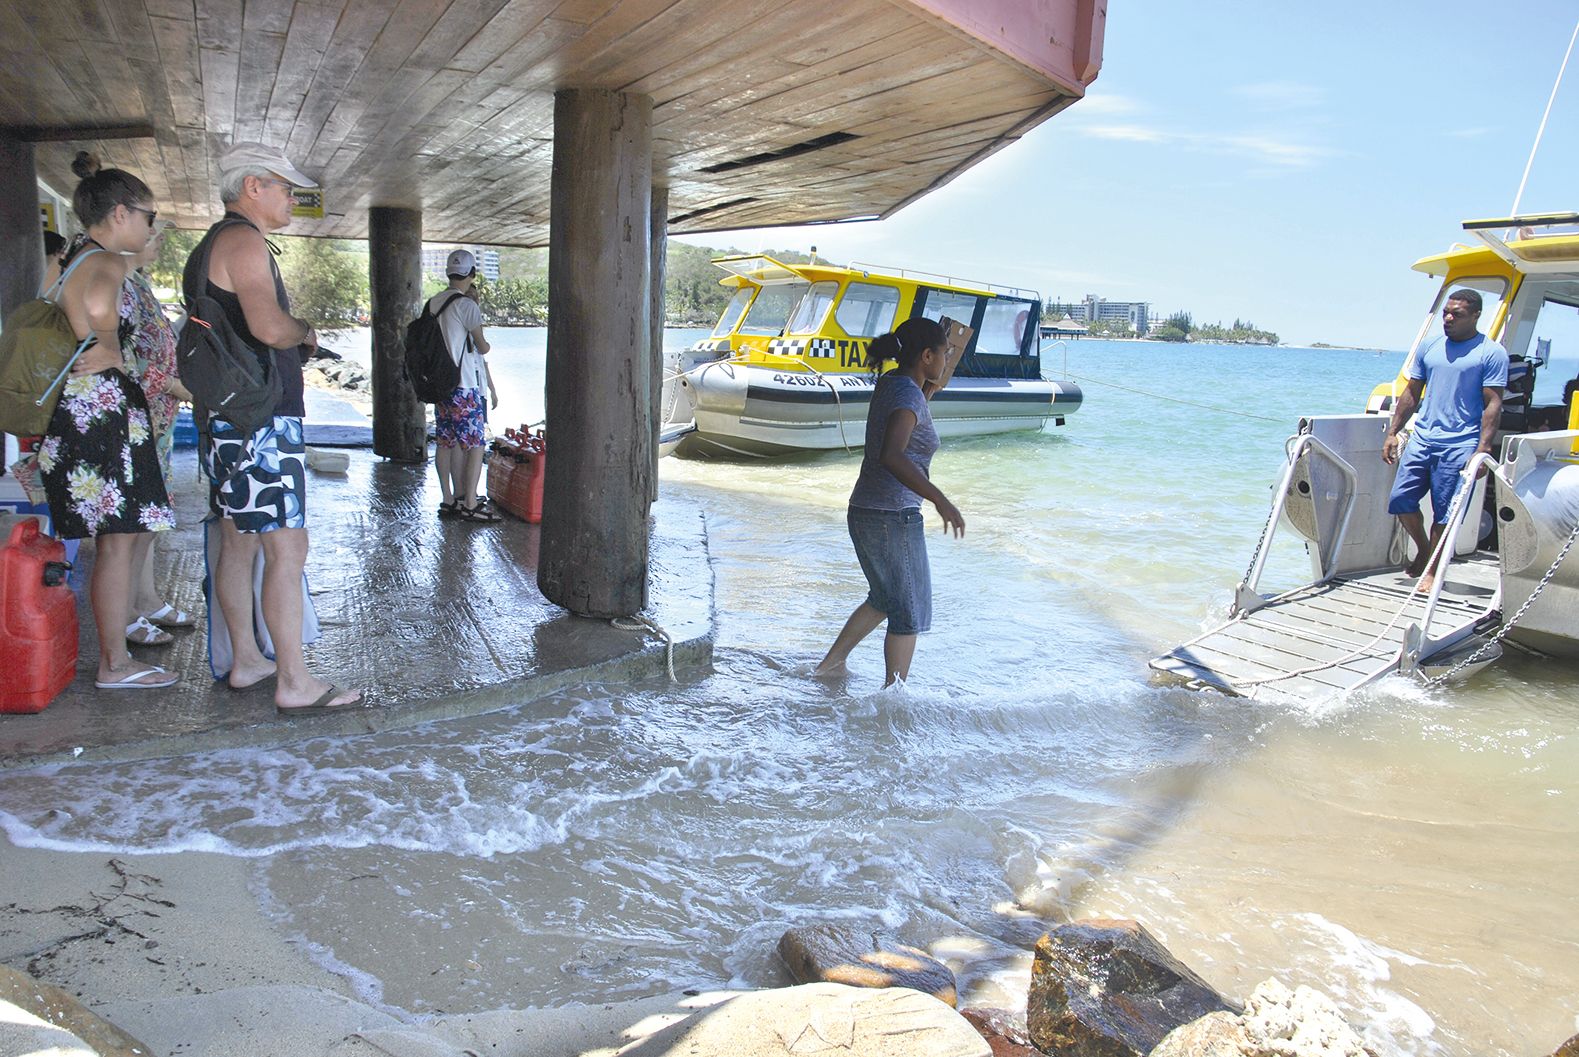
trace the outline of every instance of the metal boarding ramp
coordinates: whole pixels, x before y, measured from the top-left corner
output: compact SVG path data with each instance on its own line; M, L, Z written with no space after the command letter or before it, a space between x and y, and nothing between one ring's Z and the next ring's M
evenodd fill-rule
M1353 691L1398 670L1413 670L1423 661L1448 655L1453 648L1497 621L1500 567L1494 554L1473 551L1477 540L1457 540L1466 520L1478 524L1485 482L1463 491L1449 517L1435 585L1430 595L1414 592L1415 580L1400 571L1394 519L1385 511L1394 471L1379 458L1387 421L1382 415L1352 415L1301 419L1298 433L1288 443L1286 464L1266 526L1235 597L1232 619L1151 661L1150 668L1196 688L1208 688L1261 701L1309 704ZM1316 579L1308 585L1268 599L1256 590L1274 534L1286 524L1307 541Z

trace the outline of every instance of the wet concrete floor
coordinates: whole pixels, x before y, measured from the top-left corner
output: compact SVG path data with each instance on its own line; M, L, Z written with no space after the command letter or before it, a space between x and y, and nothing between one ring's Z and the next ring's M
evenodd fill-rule
M506 708L586 681L621 681L662 674L666 667L666 646L654 632L619 630L606 621L572 616L544 599L536 584L539 527L508 516L496 526L437 519L439 492L432 466L387 463L365 449L351 449L347 474L308 472L308 580L323 634L307 651L310 669L342 686L363 688L370 706L338 715L279 717L272 702L273 681L239 692L212 678L207 653L203 528L207 491L192 450L176 451L174 492L179 528L161 534L155 550L156 581L172 604L198 617L197 628L173 632L176 641L164 647L133 647L134 656L182 674L179 685L164 690L99 690L94 687L97 641L85 592L94 549L84 541L74 575L81 631L77 677L43 712L33 715L0 714L0 771L75 759L141 759L230 747L278 745L314 736L375 731ZM666 497L653 506L648 617L671 635L679 674L704 668L711 660L713 583L701 513L695 506Z

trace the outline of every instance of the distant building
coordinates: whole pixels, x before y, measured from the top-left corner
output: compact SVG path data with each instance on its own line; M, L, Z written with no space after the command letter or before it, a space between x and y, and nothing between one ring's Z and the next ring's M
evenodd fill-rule
M446 266L448 255L456 249L466 249L473 253L478 263L478 274L491 282L499 280L499 255L497 250L486 246L474 245L467 246L453 245L431 246L425 244L422 253L422 267L425 274L440 278L446 277Z
M1151 315L1149 303L1111 301L1089 293L1082 302L1069 302L1049 301L1045 307L1044 318L1055 318L1060 315L1089 324L1099 322L1117 322L1127 324L1134 334L1143 335L1148 332Z

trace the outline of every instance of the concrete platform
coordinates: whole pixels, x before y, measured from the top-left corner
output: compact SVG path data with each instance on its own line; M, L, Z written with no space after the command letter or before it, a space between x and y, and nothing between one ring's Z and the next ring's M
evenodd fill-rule
M437 520L438 488L433 467L387 463L365 450L351 450L348 474L309 472L308 520L311 543L307 571L323 637L307 651L312 671L341 685L364 688L371 706L342 714L280 718L272 704L272 681L240 693L213 679L208 665L202 524L208 496L192 450L176 452L174 498L180 527L156 543L156 579L174 605L199 616L199 625L165 647L134 647L135 656L183 674L182 683L165 690L98 690L92 685L98 645L85 595L94 547L84 541L75 575L81 631L77 680L37 715L0 715L0 771L74 759L127 760L242 746L273 746L322 735L368 732L497 710L582 682L664 677L665 644L653 632L618 630L606 621L578 618L545 601L535 583L539 527L511 518L492 526ZM672 635L676 670L698 672L711 662L713 582L701 512L693 505L665 498L653 507L649 617Z

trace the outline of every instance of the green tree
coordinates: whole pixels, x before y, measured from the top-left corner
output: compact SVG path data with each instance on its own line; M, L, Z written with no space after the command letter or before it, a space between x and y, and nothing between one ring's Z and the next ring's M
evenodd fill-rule
M151 284L157 288L168 288L174 290L176 298L180 297L183 273L188 257L202 236L203 232L172 229L167 233L159 256L145 268Z
M291 297L292 313L323 333L358 327L366 319L370 300L367 257L360 244L337 240L296 237L276 237L274 241L281 246L280 268Z

